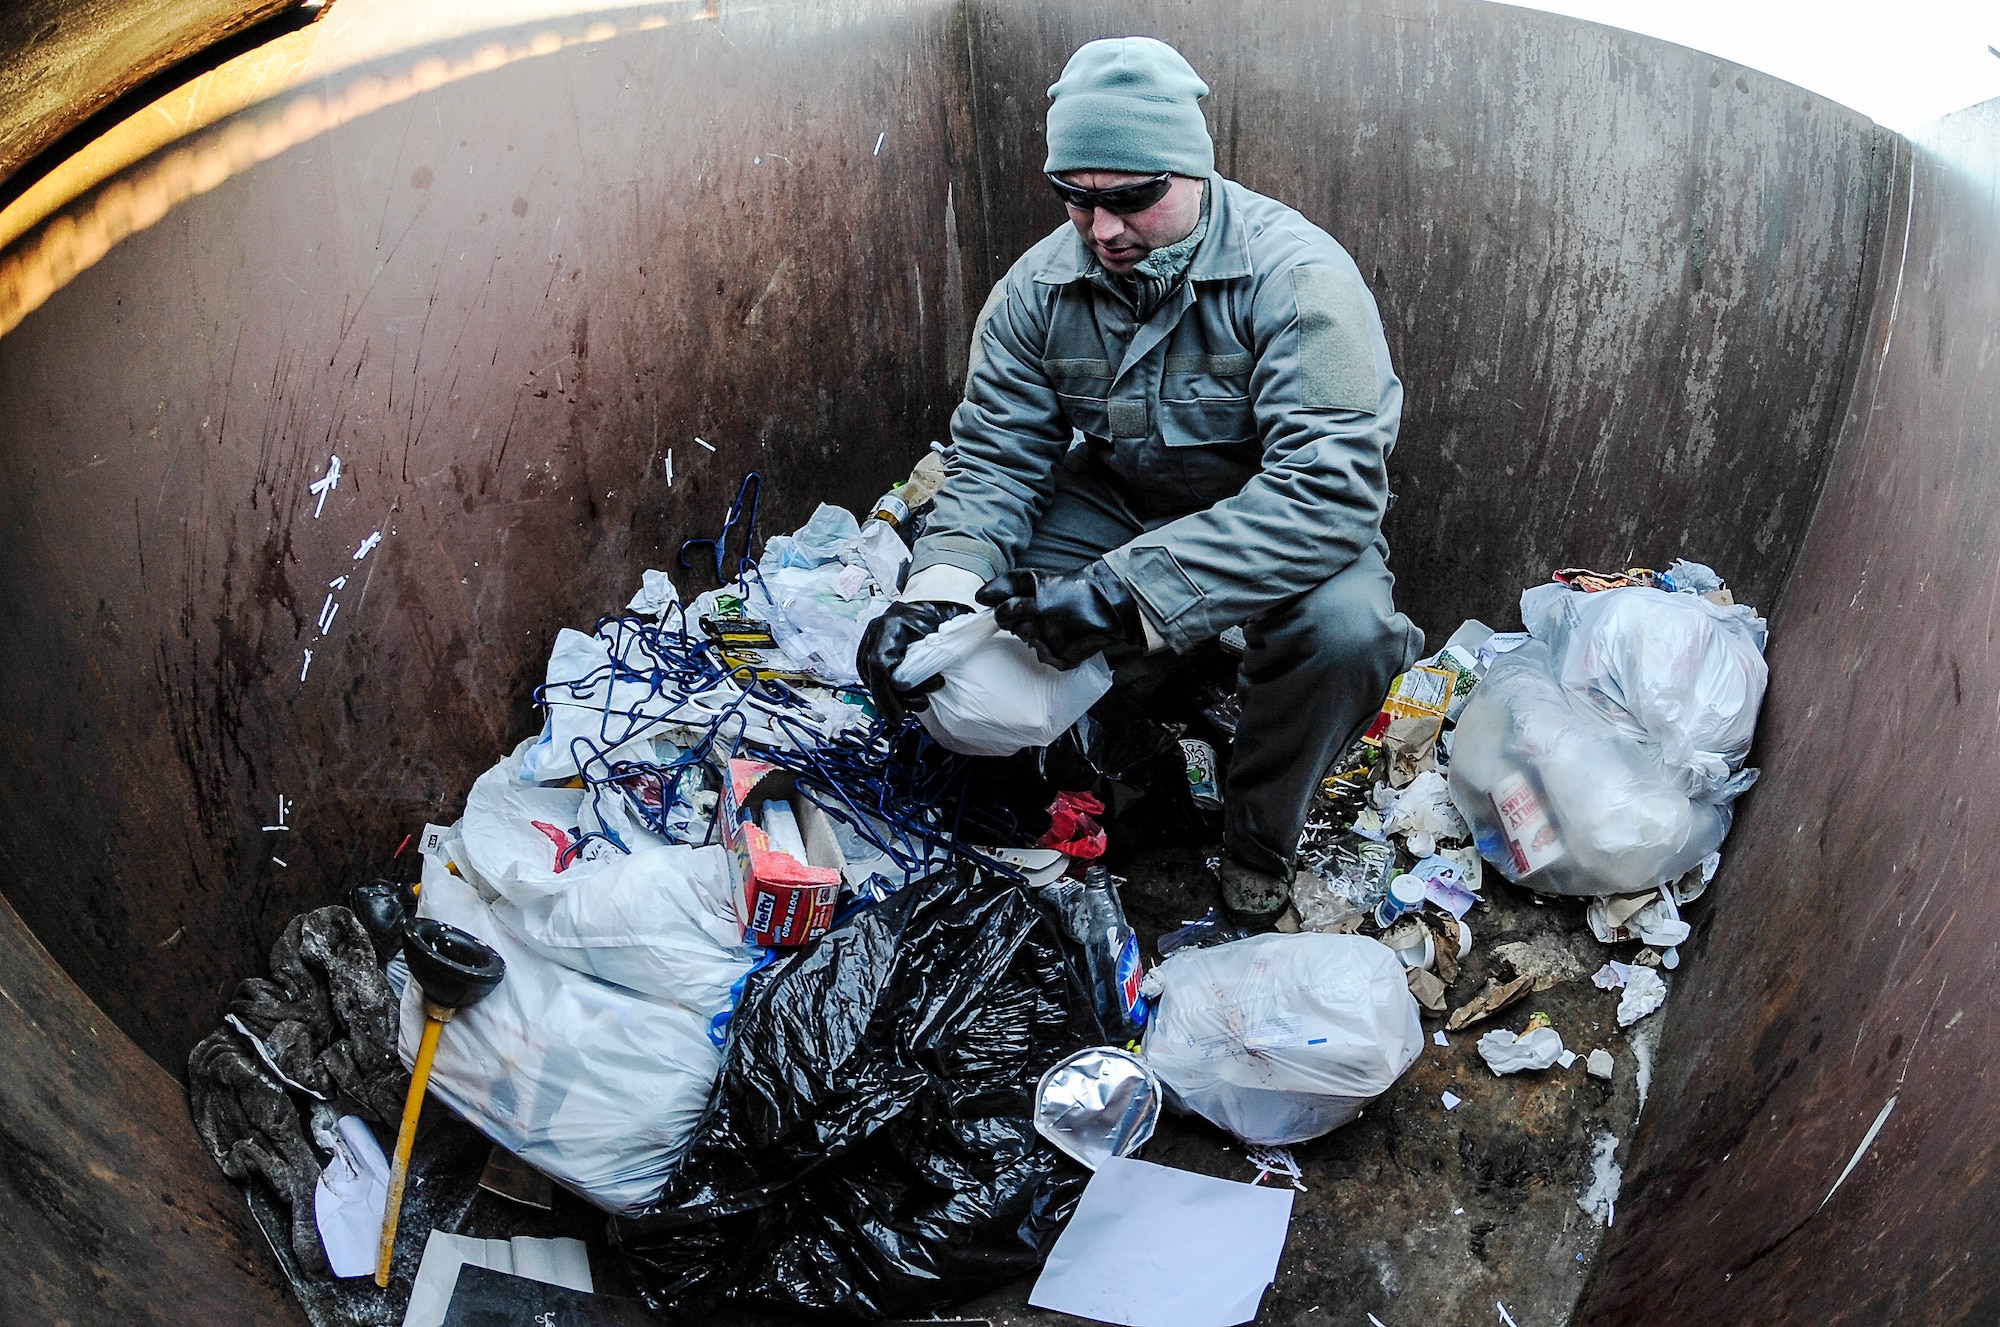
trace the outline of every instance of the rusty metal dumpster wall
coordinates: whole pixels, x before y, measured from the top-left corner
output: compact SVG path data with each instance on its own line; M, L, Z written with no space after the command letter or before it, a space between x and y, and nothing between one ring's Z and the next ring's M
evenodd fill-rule
M1619 1223L1582 1322L1983 1323L2000 1314L2000 1208L1991 1187L2000 1152L1992 1127L2000 1092L1989 1071L2000 1008L1993 986L1992 791L2000 782L2000 662L1993 653L2000 407L1994 372L2000 337L2000 101L1928 125L1898 157L1888 239L1860 370L1826 492L1773 624L1770 695L1754 761L1767 771L1737 830L1677 1013L1667 1027Z
M614 604L639 565L668 566L680 539L715 532L745 470L763 471L765 525L790 528L819 500L865 504L944 432L968 323L954 244L958 18L943 5L798 6L717 20L684 5L655 27L584 17L430 45L318 80L218 127L187 152L269 133L292 145L188 200L114 247L0 342L0 453L6 460L0 685L12 699L13 778L0 782L7 895L64 967L148 1053L174 1069L291 915L389 867L405 833L446 812L469 772L536 724L527 698L554 633L579 604ZM365 7L347 0L321 23L358 22ZM86 217L116 182L72 209Z
M1433 632L1473 615L1511 626L1513 593L1554 566L1703 557L1774 617L1773 682L1752 792L1672 1004L1612 1245L1578 1322L1949 1321L2000 1313L1983 1063L1996 1025L1980 880L2000 678L1991 639L2000 107L1961 113L1909 144L1839 106L1708 56L1583 23L1464 0L1115 7L1000 0L607 6L465 6L484 25L313 65L388 0L344 0L286 50L289 83L92 183L0 252L0 691L11 702L0 817L0 1053L16 1081L0 1099L0 1247L27 1296L0 1296L0 1322L277 1321L289 1314L192 1136L177 1126L171 1074L290 917L398 864L404 841L537 719L527 701L555 631L718 525L746 470L762 473L764 529L789 528L822 499L861 507L949 429L974 309L1014 256L1062 218L1040 181L1042 92L1080 40L1147 31L1179 43L1209 80L1221 171L1298 206L1348 245L1374 286L1409 395L1389 529L1404 603Z

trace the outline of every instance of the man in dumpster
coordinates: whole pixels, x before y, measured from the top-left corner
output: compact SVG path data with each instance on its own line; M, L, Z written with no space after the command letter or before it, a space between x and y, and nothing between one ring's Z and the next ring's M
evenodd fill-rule
M1372 295L1346 250L1295 210L1215 174L1213 146L1199 103L1209 89L1173 47L1133 36L1084 44L1049 91L1046 174L1071 222L1023 254L987 299L974 330L965 395L953 418L947 477L898 603L868 628L859 662L879 708L890 717L924 706L923 688L896 688L889 677L909 647L951 617L983 604L1052 666L1071 669L1102 650L1122 678L1142 655L1187 651L1239 625L1248 644L1240 672L1245 700L1227 773L1221 879L1225 905L1240 921L1267 926L1288 906L1296 846L1310 798L1331 757L1373 717L1392 677L1422 653L1423 635L1395 607L1380 526L1403 397Z

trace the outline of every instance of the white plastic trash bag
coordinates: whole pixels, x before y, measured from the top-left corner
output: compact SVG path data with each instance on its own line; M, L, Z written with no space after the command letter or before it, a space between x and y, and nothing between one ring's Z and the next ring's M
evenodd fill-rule
M426 858L419 913L467 931L501 953L507 974L491 995L458 1013L441 1035L429 1089L487 1136L609 1213L629 1213L655 1198L685 1152L704 1109L722 1059L708 1019L684 1004L650 997L571 970L534 952L501 924L477 893L433 856ZM404 988L400 1010L400 1050L405 1065L412 1064L424 1023L420 986L412 979Z
M1522 614L1532 634L1550 645L1564 689L1589 702L1623 734L1650 746L1665 769L1690 797L1712 796L1723 790L1748 755L1769 673L1762 653L1765 624L1745 605L1718 606L1694 594L1630 587L1585 594L1558 585L1533 588L1522 596Z
M1481 853L1508 877L1543 892L1578 895L1635 894L1678 878L1718 849L1732 822L1731 802L1757 778L1744 767L1767 679L1763 622L1746 606L1719 607L1693 594L1634 587L1587 594L1550 584L1524 592L1520 607L1534 639L1497 659L1460 717L1452 749L1450 786L1453 802L1472 827Z
M933 738L952 751L978 756L1006 756L1028 747L1046 746L1071 726L1111 687L1112 672L1100 653L1071 670L1059 670L1042 663L1027 644L999 628L991 609L952 618L909 649L893 675L897 685L914 686L942 673L944 684L931 694L920 719Z
M726 848L668 845L633 823L623 827L630 854L596 840L556 869L590 817L591 795L585 790L539 788L521 783L517 774L526 744L474 782L451 854L466 879L492 897L493 915L519 939L545 958L640 992L682 1004L709 1020L731 1007L733 989L754 964L756 951L744 945L734 906L734 886ZM616 794L606 791L600 803L618 804Z
M1362 936L1300 933L1262 935L1209 948L1177 951L1147 978L1159 986L1159 1002L1148 1022L1143 1053L1177 1102L1252 1144L1287 1145L1320 1136L1353 1119L1367 1102L1382 1093L1416 1060L1425 1042L1416 1001L1409 991L1403 965L1392 949Z

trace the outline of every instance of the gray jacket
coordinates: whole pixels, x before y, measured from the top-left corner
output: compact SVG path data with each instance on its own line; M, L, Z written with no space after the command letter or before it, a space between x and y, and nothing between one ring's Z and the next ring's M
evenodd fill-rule
M1012 568L1068 467L1096 464L1113 476L1149 530L1105 556L1166 641L1181 652L1329 579L1379 540L1387 498L1386 461L1396 437L1403 402L1373 298L1354 262L1336 241L1289 207L1216 176L1210 228L1180 289L1141 324L1072 227L1064 226L1024 254L989 296L974 332L965 398L954 414L946 480L911 571L944 562L989 578Z

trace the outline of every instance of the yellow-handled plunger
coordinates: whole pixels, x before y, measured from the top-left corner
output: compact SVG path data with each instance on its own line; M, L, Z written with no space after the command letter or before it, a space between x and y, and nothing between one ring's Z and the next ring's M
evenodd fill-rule
M426 1020L413 1070L395 1149L375 1279L378 1287L387 1287L415 1133L441 1031L457 1011L479 1001L499 984L506 968L500 954L467 932L430 919L417 919L406 927L402 947L411 975L422 990Z

